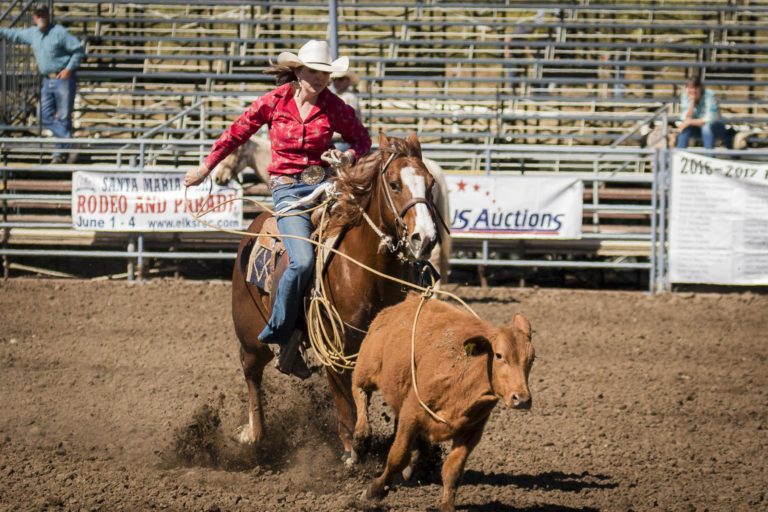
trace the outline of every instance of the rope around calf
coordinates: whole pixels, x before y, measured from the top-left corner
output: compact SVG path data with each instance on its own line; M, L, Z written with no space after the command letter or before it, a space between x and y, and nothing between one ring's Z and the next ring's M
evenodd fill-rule
M301 215L329 205L332 197L312 208L292 213L280 213L276 212L255 199L235 197L222 202L202 212L190 212L194 220L212 229L222 232L255 238L288 238L305 241L339 256L381 278L386 279L421 293L422 298L416 313L412 329L411 352L411 369L412 383L418 402L436 421L449 425L451 424L436 413L421 399L417 386L415 351L416 327L423 304L435 294L440 294L457 301L476 317L481 318L465 301L453 293L428 287L421 286L387 274L377 270L334 248L326 245L320 241L298 235L253 233L247 231L221 228L205 221L201 218L216 209L235 201L246 201L258 206L274 216L284 216ZM314 333L321 335L315 339L323 341L316 343L310 333L310 343L317 356L325 366L330 366L336 369L345 370L353 369L358 354L346 355L343 350L343 321L338 313L325 296L321 296L317 300L324 305L341 324L332 323L333 339L329 339L327 330L321 319L313 320L311 324L318 324ZM188 187L185 187L184 196L185 204L188 204L187 197ZM320 305L314 308L310 307L319 316ZM308 317L308 331L310 321Z

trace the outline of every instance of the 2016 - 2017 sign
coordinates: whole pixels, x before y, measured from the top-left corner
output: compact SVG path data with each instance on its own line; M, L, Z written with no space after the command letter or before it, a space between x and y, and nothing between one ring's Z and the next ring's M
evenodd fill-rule
M74 172L72 182L72 219L74 229L101 231L196 231L214 229L194 219L192 214L211 210L203 217L206 223L219 228L240 229L242 224L242 190L239 185L221 186L207 182L196 187L190 187L185 194L182 173L118 173Z

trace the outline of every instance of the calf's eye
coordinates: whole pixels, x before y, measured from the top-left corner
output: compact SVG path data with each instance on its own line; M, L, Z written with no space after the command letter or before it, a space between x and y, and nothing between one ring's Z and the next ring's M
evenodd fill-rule
M499 353L495 353L495 357L497 360L501 360L502 359L502 355Z

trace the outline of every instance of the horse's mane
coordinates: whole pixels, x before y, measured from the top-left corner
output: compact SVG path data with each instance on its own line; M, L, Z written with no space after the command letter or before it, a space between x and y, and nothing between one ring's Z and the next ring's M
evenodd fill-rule
M362 212L368 208L374 189L379 182L378 175L384 162L393 154L404 156L421 158L420 148L403 139L392 137L389 141L389 147L370 153L361 159L353 166L339 169L336 184L337 190L341 194L332 210L331 218L326 231L329 236L336 236L344 227L359 225L363 220Z

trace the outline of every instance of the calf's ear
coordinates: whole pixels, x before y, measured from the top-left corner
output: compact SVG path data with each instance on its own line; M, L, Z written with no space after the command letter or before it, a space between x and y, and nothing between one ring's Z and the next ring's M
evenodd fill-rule
M485 336L474 336L464 340L463 344L464 350L467 356L472 356L489 353L491 349L490 341Z
M512 327L518 329L524 333L529 339L531 335L531 326L529 320L522 314L518 313L514 315L512 323Z

